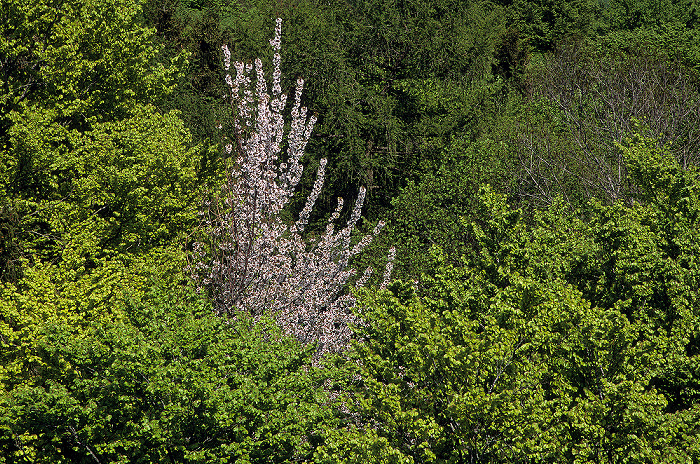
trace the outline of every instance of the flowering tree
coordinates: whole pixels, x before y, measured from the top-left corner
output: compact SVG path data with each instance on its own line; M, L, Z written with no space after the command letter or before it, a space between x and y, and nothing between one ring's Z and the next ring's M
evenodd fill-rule
M325 232L316 240L306 240L302 234L324 182L326 159L321 160L314 185L298 218L293 224L286 223L281 216L301 178L303 166L299 163L316 121L315 116L307 116L307 109L300 104L304 81L298 79L291 109L291 124L286 134L283 114L287 97L282 91L280 65L281 19L278 19L271 45L274 51L271 95L268 90L261 60L257 59L254 64L234 63L235 77L230 75L231 57L228 48L223 46L226 81L236 116L232 143L226 144L226 151L238 155L219 195L208 202L202 216L208 242L196 244L191 274L199 286L209 291L218 314L231 315L244 311L256 317L267 315L275 317L285 331L305 343L319 342L319 353L339 349L346 345L351 333L348 324L352 319L353 296L345 290L356 272L348 266L351 258L363 250L384 225L381 221L372 233L352 242L351 235L359 219L366 192L361 188L347 224L336 232L335 222L343 209L342 197L327 224ZM362 287L372 273L369 267L354 284ZM389 279L394 251L391 250L384 281Z

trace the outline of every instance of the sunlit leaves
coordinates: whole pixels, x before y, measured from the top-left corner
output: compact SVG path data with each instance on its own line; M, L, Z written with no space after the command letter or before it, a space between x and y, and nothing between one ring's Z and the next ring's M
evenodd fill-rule
M87 322L82 328L63 319L36 323L34 346L26 354L35 359L32 375L14 379L1 378L3 388L14 382L12 390L4 390L0 402L3 413L0 422L0 463L16 463L31 455L36 462L93 462L95 457L108 462L284 462L309 458L313 449L316 430L327 415L321 373L310 366L312 351L302 348L296 340L285 338L271 321L227 320L216 317L205 304L185 292L177 298L169 288L170 296L153 290L141 300L116 301L121 317L115 321ZM3 351L12 353L13 347L3 346Z
M473 244L460 267L449 263L441 252L434 252L435 268L413 286L397 283L386 292L364 294L362 315L367 325L359 325L356 358L360 366L354 407L374 432L361 435L380 446L383 440L403 456L423 462L521 462L525 460L575 462L653 462L665 459L696 460L699 448L691 436L698 433L698 336L698 265L694 258L699 252L697 178L693 170L686 172L653 142L637 136L624 147L638 200L633 204L591 205L586 217L569 209L560 199L547 211L536 213L529 224L490 188L482 189L478 219L466 225Z

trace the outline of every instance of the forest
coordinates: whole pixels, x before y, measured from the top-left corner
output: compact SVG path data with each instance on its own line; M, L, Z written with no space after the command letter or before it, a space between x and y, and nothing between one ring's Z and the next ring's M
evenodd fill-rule
M700 463L700 1L689 0L0 0L0 464L39 463Z

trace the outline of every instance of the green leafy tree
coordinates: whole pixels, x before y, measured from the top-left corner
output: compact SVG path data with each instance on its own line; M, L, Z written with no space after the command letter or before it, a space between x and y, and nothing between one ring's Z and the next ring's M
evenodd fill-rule
M452 264L459 264L469 244L468 234L462 223L464 218L473 218L478 212L478 193L480 184L491 182L501 192L515 191L517 174L511 167L518 164L507 144L484 138L471 143L462 138L455 138L443 152L435 167L426 171L417 182L410 181L391 202L393 206L387 241L398 244L398 253L395 274L397 278L412 280L431 270L434 264L430 254L431 247L440 247Z
M473 243L461 267L448 264L438 251L436 268L415 287L398 283L385 292L365 293L362 315L367 324L357 327L359 341L354 357L359 367L351 408L362 418L359 428L348 423L348 439L338 438L325 446L367 448L367 442L416 462L627 462L690 461L698 459L699 372L698 279L698 179L696 170L683 170L675 159L653 140L638 136L622 146L636 190L635 204L593 205L585 221L561 202L534 216L530 225L498 195L487 189L481 191L481 211L466 229Z
M129 298L139 302L152 286L170 287L175 294L183 281L182 270L186 263L182 252L177 249L161 249L152 249L148 254L133 256L121 255L119 259L100 259L89 273L83 268L67 267L63 265L41 262L33 266L28 266L17 282L0 284L0 380L7 390L31 377L33 371L26 366L33 360L39 330L47 323L64 324L70 326L76 336L92 323L104 323L124 319L118 308L124 299Z
M114 253L146 251L151 247L165 245L194 217L193 199L196 194L195 153L189 146L189 137L176 113L163 114L156 107L171 89L176 67L170 64L166 67L156 61L157 49L152 43L153 31L140 24L140 3L126 0L63 3L59 5L37 0L29 2L3 2L3 19L0 34L0 85L3 89L0 124L0 205L14 221L4 221L13 227L13 248L32 262L42 259L55 261L77 258L76 266L91 266L90 261ZM0 267L8 268L7 260Z
M289 462L308 459L319 440L320 423L330 416L322 386L325 376L311 365L312 350L303 348L296 340L284 337L272 321L253 321L242 316L235 320L216 317L209 306L194 295L157 285L137 298L118 299L113 320L86 321L80 326L67 319L51 318L37 323L32 335L35 339L32 348L16 354L21 368L12 377L0 377L0 463L38 462ZM3 340L3 361L19 347Z
M553 49L560 40L570 36L584 37L592 32L597 24L596 17L599 13L600 3L592 0L570 0L559 2L548 0L515 0L498 2L506 5L506 11L508 26L522 37L526 45L536 52L544 52Z

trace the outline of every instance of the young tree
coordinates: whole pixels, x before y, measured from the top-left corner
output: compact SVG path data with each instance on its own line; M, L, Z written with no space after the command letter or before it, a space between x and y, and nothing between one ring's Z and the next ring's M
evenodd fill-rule
M362 187L346 226L337 232L334 225L344 206L340 197L337 208L328 221L325 232L315 239L308 240L302 235L324 182L326 159L321 160L314 186L297 220L291 225L284 221L283 213L294 193L303 171L300 161L316 121L316 116L307 116L307 109L300 104L304 81L298 79L291 112L291 125L285 137L284 111L287 97L282 91L280 65L281 19L277 19L274 38L270 42L274 51L271 95L268 91L261 59L257 59L254 64L234 63L235 79L229 74L231 56L227 46L223 46L224 64L232 105L237 110L231 143L226 145L226 151L238 155L219 195L206 203L203 220L207 241L196 243L192 269L193 279L211 294L216 310L220 315L233 315L240 310L255 316L270 315L275 317L284 329L304 343L319 342L319 353L340 348L348 342L351 333L347 323L352 319L353 297L344 290L356 272L348 266L351 259L364 249L385 224L379 221L372 234L364 235L358 242L351 240L352 233L359 220L366 192ZM362 286L371 274L369 267L355 285ZM283 149L287 152L285 159L279 160Z

